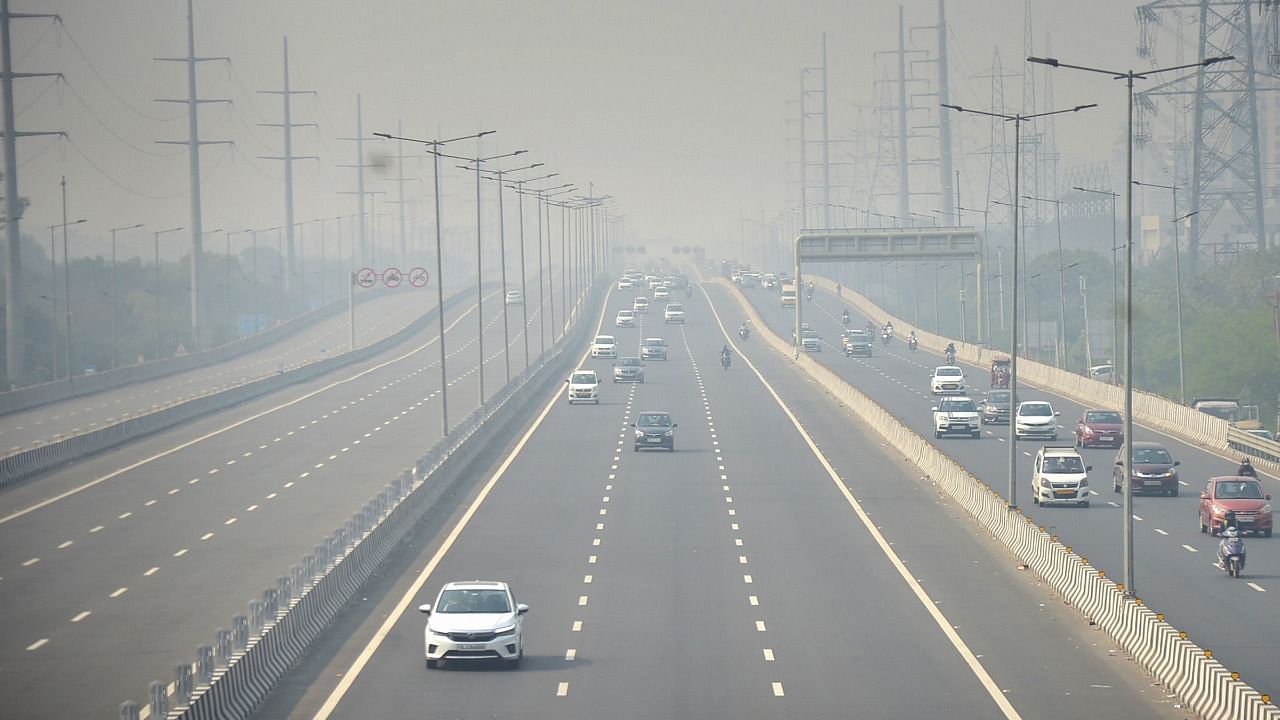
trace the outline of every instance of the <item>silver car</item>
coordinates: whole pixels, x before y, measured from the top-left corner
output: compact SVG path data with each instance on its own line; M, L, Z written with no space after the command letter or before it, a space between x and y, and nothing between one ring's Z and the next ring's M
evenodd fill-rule
M613 366L613 379L614 383L623 382L645 383L644 365L640 358L636 357L624 357L617 360Z
M494 581L448 582L441 590L434 605L422 604L418 609L429 616L425 631L425 662L428 669L435 669L440 661L497 659L507 662L509 667L518 667L523 654L522 637L523 619L530 607L515 603L507 583Z

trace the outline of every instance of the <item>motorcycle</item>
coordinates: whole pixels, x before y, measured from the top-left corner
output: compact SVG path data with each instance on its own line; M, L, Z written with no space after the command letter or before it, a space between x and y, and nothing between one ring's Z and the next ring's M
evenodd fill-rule
M745 326L741 326L738 331L740 338L745 341L749 338L750 333L749 329Z
M881 334L882 341L884 345L888 345L891 339L892 334L889 330L884 330Z
M955 365L955 351L947 351L945 355L945 365Z
M730 354L726 353L721 353L721 364L723 369L725 370L729 369L731 362L731 358Z
M908 347L910 352L916 352L918 345L918 340L914 337L910 337L908 340Z
M845 311L842 316L842 324L846 327L850 326L851 320L849 313Z
M1242 537L1223 537L1219 546L1219 558L1220 566L1229 576L1239 578L1245 564L1245 554L1244 541Z

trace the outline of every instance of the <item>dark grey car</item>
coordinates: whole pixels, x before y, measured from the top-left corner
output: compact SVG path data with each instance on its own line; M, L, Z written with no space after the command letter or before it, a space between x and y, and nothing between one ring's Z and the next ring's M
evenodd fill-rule
M1008 424L1010 420L1010 406L1011 390L996 389L985 393L983 401L978 406L980 418L983 425L990 424Z
M674 431L677 426L671 419L670 413L663 411L646 411L638 414L636 422L631 425L634 429L634 450L638 451L642 449L665 449L669 451L674 451Z

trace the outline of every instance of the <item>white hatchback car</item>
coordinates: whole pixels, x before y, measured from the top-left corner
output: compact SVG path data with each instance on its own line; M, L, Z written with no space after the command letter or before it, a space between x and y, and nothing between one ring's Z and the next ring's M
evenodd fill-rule
M1054 411L1050 403L1046 401L1025 401L1018 405L1014 418L1016 438L1042 438L1052 440L1057 440L1058 420L1059 413Z
M1090 507L1090 493L1087 474L1092 468L1085 465L1078 451L1073 447L1045 446L1038 452L1033 464L1032 485L1032 493L1033 503L1041 505L1058 504L1072 504L1082 507Z
M633 301L633 311L638 314L648 314L649 300L647 297L640 296L642 297L636 297Z
M600 380L596 372L592 370L575 370L566 381L567 387L567 399L570 405L576 402L590 402L599 405L598 391Z
M594 339L591 348L591 358L616 358L617 354L615 337L611 335L597 335Z
M684 324L685 320L685 311L682 303L669 303L664 310L664 321L669 324L674 323Z
M615 318L615 325L618 327L635 327L635 315L634 311L628 310L619 310Z
M519 290L510 290L506 292L505 301L505 305L524 305L524 300L523 293Z
M932 395L954 394L961 395L965 394L966 389L964 372L959 366L938 366L932 374L930 384Z
M440 661L495 659L505 661L509 667L518 667L523 655L522 637L523 619L529 609L527 605L515 603L507 583L494 581L449 582L443 586L434 604L421 604L418 609L429 616L425 631L425 660L427 669L435 669Z

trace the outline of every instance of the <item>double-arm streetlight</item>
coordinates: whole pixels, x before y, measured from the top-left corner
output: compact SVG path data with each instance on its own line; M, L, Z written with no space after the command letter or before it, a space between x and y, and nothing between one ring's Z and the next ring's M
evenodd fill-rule
M1126 209L1125 287L1126 291L1125 354L1123 375L1125 387L1124 427L1126 480L1123 495L1123 591L1127 597L1135 597L1132 501L1128 469L1133 467L1132 399L1133 287L1132 281L1133 249L1133 169L1134 83L1136 79L1146 79L1152 75L1207 66L1220 62L1234 59L1233 56L1211 57L1192 63L1138 72L1132 70L1121 71L1063 63L1057 58L1033 57L1027 57L1028 62L1046 65L1053 68L1065 68L1106 75L1113 79L1126 80L1127 91Z
M435 223L436 235L436 269L439 332L438 341L440 354L442 434L447 436L449 431L447 408L447 390L448 386L446 366L445 327L442 269L442 221L439 164L441 146L454 142L481 138L497 131L485 131L478 133L446 139L428 140L398 137L383 133L372 133L376 136L389 139L404 140L424 144L433 158ZM354 275L349 275L348 283L354 283Z
M54 310L52 319L53 329L51 333L54 339L53 344L53 363L52 367L53 379L58 379L59 375L57 365L56 296L55 230L63 230L63 275L65 314L65 328L66 332L65 355L66 376L69 381L72 375L71 352L71 313L69 289L69 263L67 229L71 226L85 223L87 219L79 219L74 221L66 222L49 226L50 234L51 279L55 287L52 293Z
M1119 311L1119 298L1117 277L1119 270L1116 252L1122 247L1118 245L1116 226L1116 204L1119 194L1114 192L1076 186L1071 189L1083 192L1108 196L1111 198L1111 211L1113 234L1111 246L1112 262L1111 276L1113 295L1113 331L1111 359L1111 380L1113 384L1118 384L1120 375L1118 371L1119 361L1119 330L1120 326Z
M1095 107L1095 103L1031 114L991 112L966 108L958 105L942 104L944 108L1000 119L1014 124L1015 133L1014 152L1014 183L1012 198L1019 198L1020 164L1020 129L1022 124L1036 118L1075 112ZM1012 303L1010 383L1011 396L1010 400L1011 416L1017 410L1018 308L1018 241L1019 237L1018 216L1019 205L1016 201L1012 203L1013 211L1013 235L1012 248L1013 254ZM1012 510L1017 508L1016 495L1017 474L1016 470L1017 448L1016 422L1011 421L1009 426L1008 481L1008 507Z
M112 246L111 297L112 312L111 320L112 351L110 369L115 369L117 365L118 339L117 326L118 304L117 245L117 232L138 229L144 226L140 223L129 226L110 228Z

